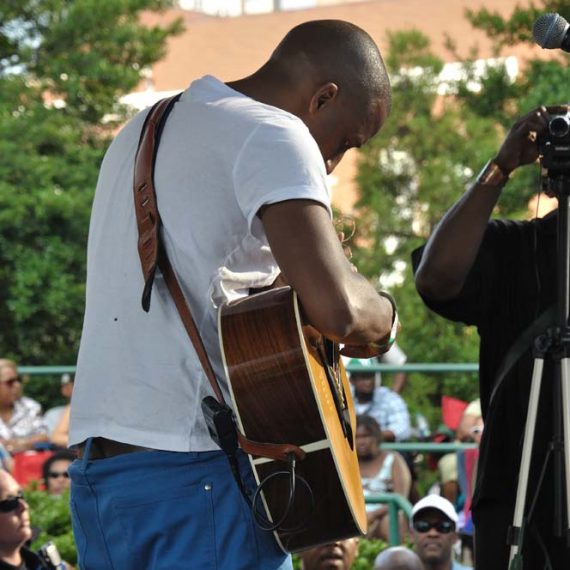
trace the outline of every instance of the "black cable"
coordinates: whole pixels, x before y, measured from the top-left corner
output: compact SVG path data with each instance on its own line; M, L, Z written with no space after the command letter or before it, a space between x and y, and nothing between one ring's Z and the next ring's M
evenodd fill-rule
M545 565L544 570L553 570L548 552L535 524L531 524L531 520L534 510L536 507L540 492L543 482L550 457L553 451L553 445L550 445L542 466L540 474L536 487L535 493L528 511L527 518L527 523L533 535L544 555L545 559ZM522 548L521 550L521 557L522 555Z
M306 524L301 523L295 527L288 528L282 526L289 515L294 503L298 480L307 491L310 501L312 512L314 509L314 495L308 482L302 477L296 473L296 459L294 454L289 454L288 459L289 462L287 471L283 470L273 472L264 478L255 491L252 501L252 507L254 520L258 527L265 531L296 532L306 527ZM271 481L286 475L289 479L289 488L288 499L283 513L276 522L272 522L265 517L257 506L261 496L261 493Z
M252 500L249 496L244 486L238 464L237 455L226 453L231 469L232 473L242 496L252 511L254 521L259 528L265 531L272 532L277 531L290 533L299 531L306 528L306 524L301 523L295 527L288 528L282 526L289 515L295 501L295 495L297 491L297 481L299 481L306 490L309 498L311 514L315 507L314 494L308 482L302 477L296 473L296 457L292 453L288 455L288 469L273 472L264 478L254 492ZM271 522L263 513L264 507L257 507L263 491L271 481L283 476L287 476L289 480L288 491L288 499L283 513L276 522Z
M534 509L535 509L546 471L547 465L553 450L552 445L550 445L548 450L542 466L542 469L537 483L535 487L535 493L528 511L527 520L530 522Z
M292 480L289 485L289 495L284 512L277 522L271 522L265 517L257 507L263 488L272 480L283 475L291 476L292 470L287 471L280 471L274 472L266 477L257 488L254 494L253 501L253 509L254 519L259 527L263 530L272 532L278 530L283 530L281 527L289 514L293 503L295 487L295 476L293 475Z

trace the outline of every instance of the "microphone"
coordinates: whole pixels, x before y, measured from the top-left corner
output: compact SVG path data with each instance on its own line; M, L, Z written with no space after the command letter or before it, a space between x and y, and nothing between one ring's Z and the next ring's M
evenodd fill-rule
M537 18L533 26L533 35L534 41L544 49L562 49L563 51L570 52L570 24L563 17L556 13L546 13Z

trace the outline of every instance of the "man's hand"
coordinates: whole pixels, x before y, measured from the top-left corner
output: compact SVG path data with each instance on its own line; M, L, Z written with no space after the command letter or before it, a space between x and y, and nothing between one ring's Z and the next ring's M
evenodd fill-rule
M392 328L390 332L378 341L360 345L350 344L345 344L344 348L340 351L342 355L354 358L370 358L382 355L390 350L401 328L401 324L398 319L395 302L391 296L385 292L381 292L378 294L390 303L392 312Z
M507 175L520 166L534 162L539 157L539 152L536 139L546 134L549 122L552 114L563 114L568 112L568 105L547 106L540 106L521 118L513 125L503 143L495 159L496 164L500 167L503 173Z

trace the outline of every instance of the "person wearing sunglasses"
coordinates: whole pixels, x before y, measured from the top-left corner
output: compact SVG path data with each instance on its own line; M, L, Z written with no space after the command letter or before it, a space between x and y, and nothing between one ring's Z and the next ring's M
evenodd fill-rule
M50 495L59 497L70 488L70 483L68 471L68 467L74 460L76 456L72 451L64 450L55 453L46 460L42 466L42 475L46 492Z
M23 396L22 391L22 379L19 375L16 363L7 359L0 359L0 442L10 454L31 450L38 444L48 441L47 429L42 418L40 405L30 398Z
M32 532L28 505L24 499L20 486L12 476L4 471L0 471L0 568L14 568L31 569L42 568L40 559L23 545L32 538Z
M438 495L428 495L415 504L412 511L411 526L411 532L414 549L422 562L424 570L467 570L471 567L462 565L453 559L453 546L458 540L457 528L458 516L451 502Z
M19 484L10 474L5 471L0 470L0 570L73 570L72 566L61 560L58 553L53 551L53 545L51 545L52 554L48 561L45 557L35 553L26 546L32 538L33 533L30 523L29 507Z

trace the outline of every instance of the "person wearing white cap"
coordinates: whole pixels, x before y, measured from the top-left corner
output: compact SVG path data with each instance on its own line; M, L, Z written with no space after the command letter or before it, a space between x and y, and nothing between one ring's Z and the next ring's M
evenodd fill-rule
M459 563L453 559L453 546L458 540L457 528L458 516L451 502L441 496L432 494L425 497L416 503L412 509L411 526L412 539L415 551L421 560L425 570L466 570L470 568Z

